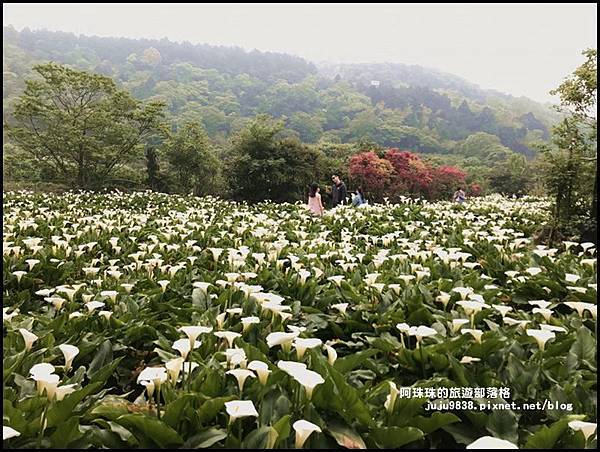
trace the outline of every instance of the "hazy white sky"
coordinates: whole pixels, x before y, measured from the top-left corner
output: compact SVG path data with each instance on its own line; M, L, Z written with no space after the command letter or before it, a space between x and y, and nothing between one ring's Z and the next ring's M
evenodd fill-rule
M23 28L67 31L88 35L127 37L166 38L175 41L239 46L249 50L278 51L298 55L313 61L366 62L396 62L426 66L459 75L485 88L492 88L518 96L523 95L539 101L553 100L547 92L554 88L583 61L581 50L597 46L597 4L429 4L345 4L197 4L9 4L3 3L3 24Z

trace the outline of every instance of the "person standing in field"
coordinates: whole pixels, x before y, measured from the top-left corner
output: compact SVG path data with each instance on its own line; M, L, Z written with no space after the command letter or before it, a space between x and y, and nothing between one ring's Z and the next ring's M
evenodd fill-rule
M333 183L332 188L332 205L335 209L338 205L343 205L346 199L347 193L346 185L345 185L338 175L333 175L332 178Z
M453 196L453 202L457 202L461 204L466 200L466 195L462 187L459 187L456 191Z
M314 214L318 216L322 216L324 212L324 206L323 206L319 188L317 184L313 183L309 188L309 192L308 205L310 211Z

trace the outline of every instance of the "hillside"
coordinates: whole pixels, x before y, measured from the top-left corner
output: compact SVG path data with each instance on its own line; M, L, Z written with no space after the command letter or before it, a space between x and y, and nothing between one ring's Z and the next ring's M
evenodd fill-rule
M483 159L490 153L506 156L513 151L530 157L536 154L531 142L547 138L549 128L557 117L548 108L532 101L482 89L456 76L420 67L399 64L343 65L316 65L301 58L285 54L254 51L201 44L179 43L164 40L89 37L59 32L23 30L19 32L11 27L3 27L4 73L3 96L3 117L10 115L12 100L19 95L34 64L51 60L111 76L138 98L164 98L167 102L171 120L175 123L192 118L201 120L209 135L218 143L224 143L252 117L263 112L285 120L286 128L305 142L373 142L386 147L396 147L432 154L452 154ZM482 145L474 151L469 144L474 138Z

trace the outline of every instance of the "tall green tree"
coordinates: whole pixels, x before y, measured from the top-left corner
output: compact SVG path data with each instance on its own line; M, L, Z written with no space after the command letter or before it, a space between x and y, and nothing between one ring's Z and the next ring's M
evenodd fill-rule
M597 121L595 113L597 102L597 49L587 49L583 53L587 60L573 72L552 94L556 94L561 98L558 110L567 116L553 129L552 147L546 146L542 148L546 168L544 178L547 189L554 198L553 222L550 226L549 235L551 239L566 235L580 235L583 239L597 241L596 217L597 213Z
M105 76L72 69L53 63L34 66L38 78L27 80L25 91L17 100L14 110L14 120L5 125L8 135L19 147L33 156L40 164L52 167L63 181L75 188L97 188L105 184L113 171L141 156L145 140L160 129L164 105L160 102L142 103L117 87L113 80Z
M525 156L515 153L510 152L507 161L496 164L489 172L489 186L496 192L508 195L517 195L519 196L527 194L533 186L534 182L533 173L530 165Z
M219 194L222 174L221 163L203 127L198 122L187 122L165 142L164 153L175 177L175 190L186 193L193 192L194 195L199 196L210 194Z
M276 121L266 115L259 115L234 138L232 147L229 157L228 172L232 193L235 198L256 202L270 200L278 202L291 201L302 199L308 185L314 180L318 180L320 176L318 172L320 153L293 138L279 139L280 133L284 131L282 121Z
M493 162L506 161L507 159L513 152L502 144L497 136L482 132L477 132L469 136L458 145L457 152L467 157L478 157L481 161Z
M147 147L145 151L146 162L147 178L147 183L150 188L155 191L159 189L159 177L160 171L158 157L157 152L155 147Z

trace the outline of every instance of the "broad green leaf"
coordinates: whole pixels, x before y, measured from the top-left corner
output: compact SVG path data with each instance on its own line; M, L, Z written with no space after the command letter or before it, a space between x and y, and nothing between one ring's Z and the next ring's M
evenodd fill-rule
M461 421L459 417L451 413L434 412L430 417L417 416L409 421L408 425L415 427L422 431L423 433L428 434L433 432L439 429L444 426Z
M110 340L105 340L99 347L93 359L88 367L87 373L88 377L92 378L100 369L108 364L113 361L112 354L112 345Z
M50 437L50 440L53 448L65 448L74 441L80 438L84 433L79 430L79 417L75 416L70 418L66 421L61 423Z
M272 449L277 441L278 433L276 429L269 426L265 426L258 429L252 431L244 440L242 444L244 449Z
M511 409L492 409L491 413L488 416L486 427L487 429L494 437L506 440L516 444L519 438L518 432L519 422L519 417Z
M422 438L424 434L420 429L412 427L380 427L372 430L369 435L381 448L390 449L394 449Z
M340 446L350 449L366 449L366 445L360 435L348 427L340 423L332 422L326 426L325 432L330 434Z
M183 444L182 448L189 449L210 448L218 442L223 440L223 439L227 438L228 434L226 430L219 429L215 428L211 428L201 432L192 436Z
M200 395L188 394L184 394L164 407L164 415L163 413L162 421L169 425L169 426L177 430L177 425L184 415L187 407L194 403L194 401L198 401L202 398Z
M88 396L100 390L104 385L106 381L113 373L115 369L119 364L122 358L118 359L98 370L91 379L89 384L71 394L67 395L62 401L55 402L52 407L48 410L48 427L55 426L64 421L72 415L77 405Z
M277 431L278 435L276 442L276 446L281 441L287 439L291 431L291 427L290 423L291 415L287 415L279 419L274 425L273 423L273 428Z
M339 358L335 361L334 366L335 369L342 373L346 373L351 371L358 367L365 361L369 358L379 353L379 350L369 349L363 351L352 354L345 357Z
M576 334L577 339L570 348L567 361L567 366L571 369L576 369L580 363L584 363L595 370L596 356L596 340L587 328L580 328Z
M89 412L89 416L94 417L103 417L109 420L113 420L125 414L129 413L127 406L128 402L122 398L118 397L110 396L100 402Z
M197 411L198 416L200 421L204 423L211 421L219 412L223 410L224 404L229 401L237 399L235 396L225 396L207 400L201 404Z
M573 420L581 420L585 418L585 416L575 415L570 415L548 426L543 426L535 433L528 438L524 447L530 449L552 449L555 444L567 429L568 427L568 423Z
M135 437L141 442L144 437L150 439L160 447L163 448L171 446L178 446L184 443L176 431L163 422L153 418L140 414L128 414L119 417L114 421L130 430L134 430Z
M344 378L341 373L340 373L331 366L328 366L331 377L335 386L337 395L340 397L341 405L344 412L352 418L357 420L366 426L374 424L367 405L362 400L357 390L345 382Z

